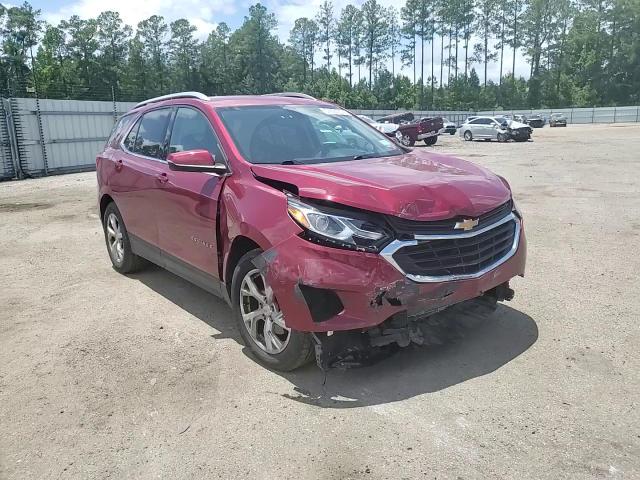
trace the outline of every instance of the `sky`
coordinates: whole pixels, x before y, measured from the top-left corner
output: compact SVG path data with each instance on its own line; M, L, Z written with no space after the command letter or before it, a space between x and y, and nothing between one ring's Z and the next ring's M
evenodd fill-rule
M243 0L237 1L219 0L29 0L33 7L42 11L43 18L50 23L54 24L75 14L83 18L95 17L104 10L118 11L125 22L135 28L138 22L154 14L162 15L169 22L179 18L187 18L197 29L196 36L203 41L212 29L220 22L224 21L233 29L239 27L248 13L249 6L257 1ZM270 11L275 13L278 23L277 34L282 42L286 42L293 24L297 18L314 16L323 0L261 0ZM516 75L528 77L529 66L519 51L516 62ZM349 3L359 6L364 0L349 1L345 0L333 0L335 16ZM488 79L497 80L499 75L499 65L495 63L488 66ZM381 4L388 6L392 5L400 11L406 0L379 0ZM440 42L437 38L434 58L436 65L436 77L439 77L440 51ZM431 68L431 47L427 45L425 49L425 76ZM505 73L511 70L512 50L505 50ZM475 65L481 81L483 80L483 65ZM403 69L402 73L412 77L413 72L412 67ZM460 48L463 57L464 49Z

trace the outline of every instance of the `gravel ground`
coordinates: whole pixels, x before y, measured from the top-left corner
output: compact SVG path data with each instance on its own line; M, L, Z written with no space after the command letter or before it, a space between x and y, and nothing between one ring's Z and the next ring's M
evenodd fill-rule
M314 365L290 374L273 373L254 362L241 344L226 304L157 267L127 278L111 270L97 217L95 173L0 183L0 478L164 478L349 479L478 478L539 479L640 478L639 351L640 263L640 124L535 130L534 141L525 144L465 143L454 137L442 137L434 149L486 165L509 180L524 216L529 244L527 277L512 282L517 297L455 342L432 348L410 348L370 368L328 372L326 379Z

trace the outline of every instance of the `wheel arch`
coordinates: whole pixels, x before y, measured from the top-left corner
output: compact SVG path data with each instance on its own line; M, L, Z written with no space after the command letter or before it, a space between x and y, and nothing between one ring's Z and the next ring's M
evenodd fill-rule
M115 203L115 202L112 197L108 194L103 194L101 198L100 199L99 205L100 213L100 217L101 223L103 220L105 211L107 207L111 202Z
M240 259L247 253L252 250L261 248L257 242L246 236L242 235L238 235L233 240L231 244L224 269L224 282L226 286L229 297L231 297L231 284L234 271Z

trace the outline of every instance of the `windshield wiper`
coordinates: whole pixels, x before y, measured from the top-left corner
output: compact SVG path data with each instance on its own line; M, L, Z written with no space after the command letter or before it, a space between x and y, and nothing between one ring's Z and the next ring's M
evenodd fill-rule
M353 160L357 160L371 158L376 158L381 156L380 154L370 153L368 154L362 154L352 157Z
M285 160L281 162L281 165L301 165L305 163L303 162L291 159L289 160Z

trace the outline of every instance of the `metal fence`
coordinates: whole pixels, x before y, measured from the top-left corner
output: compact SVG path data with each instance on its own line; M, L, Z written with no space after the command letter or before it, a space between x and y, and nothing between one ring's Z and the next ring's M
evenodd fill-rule
M93 101L56 100L25 98L11 98L2 100L3 119L0 128L3 168L0 172L0 178L22 178L95 169L95 154L101 149L109 135L116 118L133 107L134 103Z
M622 106L618 107L573 108L553 109L525 110L480 111L475 114L480 115L522 114L526 116L537 114L547 117L554 113L561 113L565 115L568 123L573 124L604 123L615 123L640 122L640 106Z
M116 118L133 107L136 103L128 102L57 100L26 98L7 98L0 101L0 180L91 170L95 168L95 158L111 131ZM534 110L516 110L469 112L463 111L413 111L416 117L429 116L442 116L453 122L460 122L470 115L522 114L526 115L539 114L547 117L553 113L564 113L570 124L598 123L640 122L640 106L624 107L580 108ZM358 110L351 111L376 119L401 112L397 110Z
M430 111L409 110L418 118L423 117L431 117L438 116L446 118L450 121L457 123L462 122L468 115L474 115L474 112L470 111ZM375 120L385 116L401 113L405 110L373 110L351 109L352 112L361 115L365 115Z

